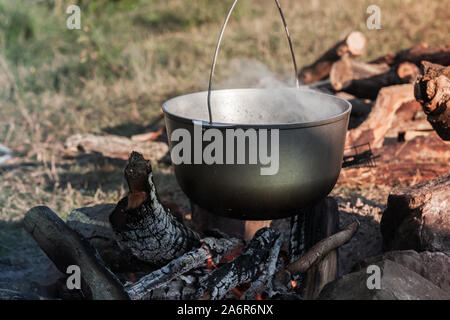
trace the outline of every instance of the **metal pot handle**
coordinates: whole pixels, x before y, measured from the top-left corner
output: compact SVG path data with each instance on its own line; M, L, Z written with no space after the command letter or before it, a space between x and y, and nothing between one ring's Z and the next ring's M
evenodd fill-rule
M210 74L208 91L207 100L208 111L209 117L209 123L212 124L211 101L211 96L212 84L219 48L220 50L221 41L229 19L238 1L239 0L234 0L234 1L229 11L222 27L216 47L214 55ZM290 35L284 15L280 5L279 0L274 0L279 10L289 44L292 58L294 68L295 76L296 87L299 88L300 86L298 78L298 73L294 50Z

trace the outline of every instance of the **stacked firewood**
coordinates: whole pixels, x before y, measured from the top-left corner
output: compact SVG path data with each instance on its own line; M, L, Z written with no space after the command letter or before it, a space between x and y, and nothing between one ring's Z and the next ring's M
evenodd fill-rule
M364 62L360 59L366 48L366 39L362 33L352 32L346 38L330 48L312 64L301 69L299 76L304 85L349 100L352 105L352 112L346 144L349 154L345 154L343 167L350 167L341 174L340 182L346 184L364 184L371 183L389 185L401 183L416 183L433 178L448 172L448 162L450 158L448 142L450 135L450 45L434 46L422 43L396 53L390 53L368 62ZM364 166L356 166L366 163L371 163L372 170L364 170ZM376 157L377 165L373 165Z
M446 140L450 139L449 123L450 89L449 67L444 67L450 65L450 45L435 47L422 43L396 53L391 53L368 62L363 62L358 59L364 52L366 48L366 40L363 34L359 32L351 32L345 39L339 42L328 50L317 60L312 64L301 69L299 76L304 84L322 89L351 100L356 116L371 111L370 105L375 101L375 105L371 117L364 127L352 134L348 143L362 142L357 136L369 128L373 137L361 139L373 143L375 148L381 146L383 138L389 129L396 111L405 103L416 99L422 105L430 123L442 139ZM381 90L386 87L391 89Z

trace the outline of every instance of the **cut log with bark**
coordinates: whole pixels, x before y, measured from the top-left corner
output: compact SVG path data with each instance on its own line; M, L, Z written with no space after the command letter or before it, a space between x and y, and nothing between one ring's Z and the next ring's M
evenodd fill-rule
M359 98L372 99L376 99L380 90L384 87L400 84L410 83L414 81L420 71L415 64L408 62L404 62L392 67L386 64L371 64L360 62L348 57L344 57L333 65L330 74L330 81L333 88L337 91L343 90Z
M102 136L90 134L77 134L70 137L66 140L64 152L70 156L74 156L80 153L98 153L106 157L127 160L132 151L136 151L144 155L148 159L155 161L159 161L164 158L168 151L168 146L165 142L151 141L134 141L125 137L112 135L104 135Z
M419 102L413 100L403 104L397 111L393 121L389 130L386 134L386 138L394 139L400 142L409 141L418 136L426 136L432 133L433 129L430 123L426 120L426 116L422 109L422 107Z
M346 55L332 65L330 72L330 82L334 90L340 91L349 87L352 83L355 80L367 78L377 75L387 73L391 68L386 64L370 64L359 61L347 55Z
M24 226L41 248L54 263L61 272L66 273L68 266L75 265L79 267L81 272L81 289L85 297L92 299L109 300L123 300L129 298L118 278L106 267L95 249L89 243L77 233L66 225L52 210L47 207L40 206L30 209L26 214L24 218Z
M180 256L196 247L200 247L200 238L198 234L178 221L166 207L161 203L154 183L150 161L144 159L142 155L136 152L132 152L124 174L129 187L129 192L127 196L120 200L110 217L111 224L116 234L118 245L124 249L128 249L139 259L146 262L161 266Z
M333 63L340 59L343 55L359 56L364 53L366 46L366 38L361 32L353 31L345 39L339 42L327 51L317 60L312 64L301 69L299 76L302 82L306 84L312 83L323 79L329 75Z
M424 112L427 114L427 119L442 139L448 141L450 140L450 66L446 67L424 61L421 67L421 74L418 78L415 84L415 96L418 102L422 104Z
M389 196L386 210L383 214L380 225L380 229L383 237L383 246L385 250L399 250L412 249L418 251L450 251L450 173L438 178L410 187L399 188L393 191Z
M450 45L439 46L431 46L424 42L422 42L408 49L402 50L396 53L391 53L371 61L371 63L386 63L390 65L397 65L403 62L409 62L413 63L419 67L422 61L427 61L438 64L445 65L450 65Z
M347 147L369 143L372 148L378 148L382 146L386 134L390 128L395 116L396 111L405 103L414 99L414 90L412 84L403 84L382 88L380 91L374 106L366 120L357 128L349 131L347 137L346 143Z

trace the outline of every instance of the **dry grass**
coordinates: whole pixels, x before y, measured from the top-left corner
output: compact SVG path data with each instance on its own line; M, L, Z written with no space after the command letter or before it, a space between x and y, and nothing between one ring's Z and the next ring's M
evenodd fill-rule
M0 102L2 113L0 120L0 142L14 150L17 157L0 170L0 220L19 220L29 207L39 204L49 205L64 217L73 208L101 202L117 201L125 191L121 170L124 164L96 157L69 160L61 158L61 146L67 136L76 133L90 132L94 133L109 132L128 136L140 132L158 111L162 102L172 96L205 89L213 51L219 29L228 5L226 1L184 1L180 0L158 1L81 1L83 30L70 31L65 28L65 9L69 1L60 0L20 1L0 0ZM449 2L413 0L408 1L312 0L308 1L282 1L293 39L299 65L309 64L324 50L352 30L361 30L368 37L368 51L364 59L371 59L385 53L407 47L424 40L436 45L448 41L450 29ZM262 62L278 77L285 79L291 76L290 56L278 14L272 0L257 1L241 1L238 11L226 33L219 60L217 82L233 76L227 63L233 59L250 59ZM365 23L367 5L377 3L382 9L382 30L367 30ZM177 193L173 179L165 178L167 192Z

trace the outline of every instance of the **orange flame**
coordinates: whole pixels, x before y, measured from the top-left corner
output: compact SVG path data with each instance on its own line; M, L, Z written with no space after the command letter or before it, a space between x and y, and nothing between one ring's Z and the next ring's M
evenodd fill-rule
M217 266L213 260L208 249L205 244L202 244L202 248L206 251L207 255L207 264L206 268L210 270L211 269L215 269L219 268Z
M294 290L296 288L297 284L298 283L294 280L291 280L291 286Z
M207 264L206 268L210 270L211 269L219 269L213 260L209 251L205 244L203 242L202 247L206 252L207 254ZM223 259L225 261L230 261L236 256L237 256L242 249L241 247ZM240 298L243 294L239 289L235 288L232 288L233 292Z
M232 252L230 254L223 258L221 262L227 262L231 261L242 251L243 247L241 247Z

